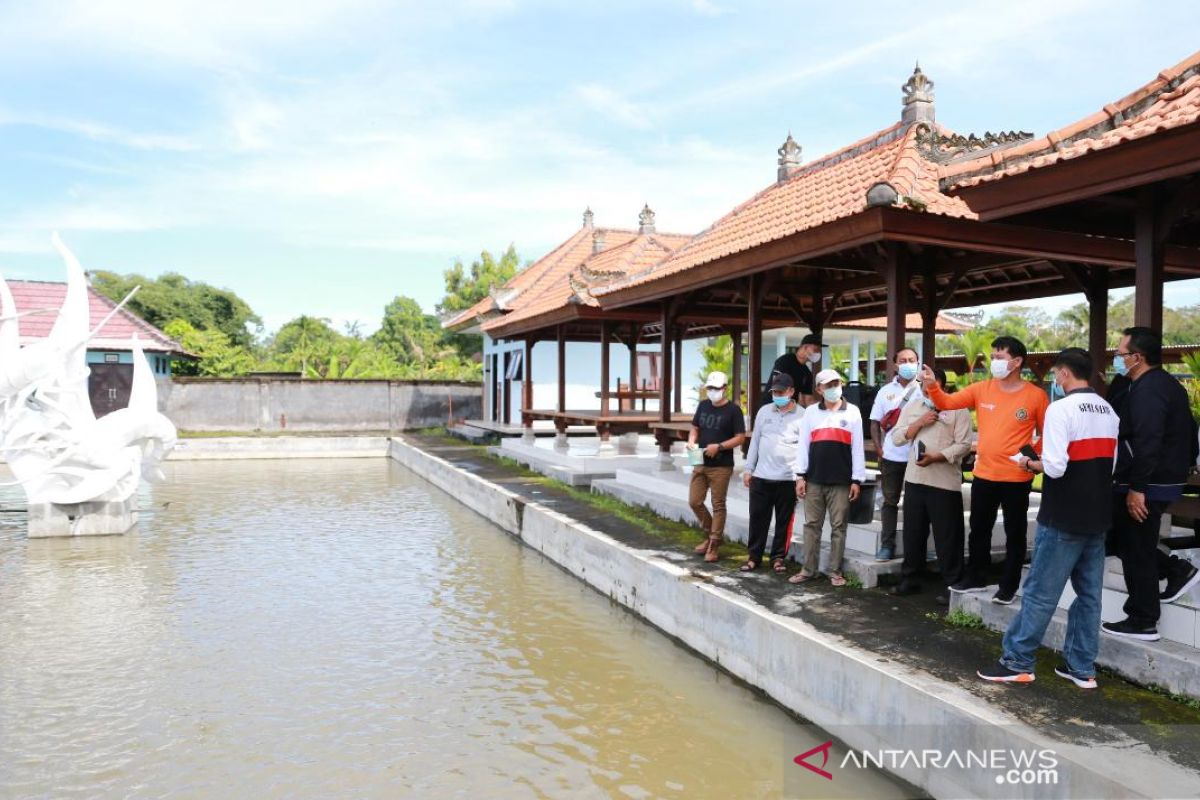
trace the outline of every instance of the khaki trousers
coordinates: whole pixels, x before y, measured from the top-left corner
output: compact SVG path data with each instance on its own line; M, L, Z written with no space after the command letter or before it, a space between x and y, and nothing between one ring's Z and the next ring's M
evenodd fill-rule
M716 467L696 466L693 471L689 488L689 504L702 528L710 538L723 539L723 533L726 520L726 498L733 471L732 466ZM705 497L711 491L712 514L705 506Z
M804 503L805 520L803 550L803 574L816 575L819 565L821 535L827 512L831 525L831 551L827 572L841 574L848 520L849 502L849 485L828 485L808 483Z

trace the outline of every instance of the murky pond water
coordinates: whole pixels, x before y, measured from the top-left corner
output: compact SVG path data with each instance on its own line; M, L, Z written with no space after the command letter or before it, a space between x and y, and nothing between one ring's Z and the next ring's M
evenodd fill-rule
M392 461L357 460L169 463L167 484L144 491L143 502L154 509L132 535L78 540L26 540L20 515L0 514L0 795L17 797L660 797L901 796L905 790L880 774L856 774L834 783L796 777L796 745L820 742L789 716ZM0 507L21 503L20 492L3 488Z

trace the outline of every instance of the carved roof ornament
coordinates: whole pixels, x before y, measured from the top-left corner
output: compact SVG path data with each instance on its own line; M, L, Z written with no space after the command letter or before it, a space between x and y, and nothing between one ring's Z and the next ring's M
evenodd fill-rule
M801 166L801 146L794 140L789 130L786 140L778 149L778 166L777 177L780 182L784 181Z
M639 224L639 234L645 234L654 233L656 229L655 222L655 214L646 203L638 216Z
M932 123L935 117L934 112L934 82L925 75L917 62L912 75L901 88L903 96L901 121L905 123L922 122Z
M970 157L974 157L986 151L1008 147L1032 139L1034 134L1025 131L987 132L981 136L970 134L965 136L958 134L943 134L931 125L923 124L918 128L916 139L918 150L925 157L937 163L944 164Z
M583 213L583 228L592 228L594 224L594 215L589 205Z
M599 253L605 249L606 241L605 232L602 230L595 230L592 236L593 242L592 250L593 254Z

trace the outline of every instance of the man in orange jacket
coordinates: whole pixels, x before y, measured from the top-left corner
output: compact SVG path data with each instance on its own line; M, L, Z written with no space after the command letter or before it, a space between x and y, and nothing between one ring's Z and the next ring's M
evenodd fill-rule
M1011 604L1020 582L1027 544L1028 504L1033 474L1019 464L1028 459L1014 460L1025 446L1041 447L1033 442L1035 431L1040 436L1049 399L1044 391L1020 376L1027 351L1023 343L1013 337L1001 336L992 342L991 379L972 384L954 394L943 392L929 367L923 367L920 378L928 398L941 410L970 408L976 411L979 438L970 501L969 560L964 578L951 590L962 591L985 587L984 572L989 564L992 533L999 508L1003 510L1006 539L1006 553L1002 578L992 603Z

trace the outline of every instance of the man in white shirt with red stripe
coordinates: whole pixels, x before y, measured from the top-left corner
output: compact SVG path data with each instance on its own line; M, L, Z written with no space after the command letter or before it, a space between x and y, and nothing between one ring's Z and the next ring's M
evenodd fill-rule
M827 570L831 585L846 586L842 565L850 504L856 500L865 477L865 458L861 411L842 398L842 379L834 369L824 369L815 376L815 385L820 401L809 407L784 438L785 442L795 441L797 449L793 470L796 480L796 497L804 501L803 566L801 572L789 579L791 583L803 583L816 578L819 563L821 533L827 512L831 527L831 547Z
M1021 606L1003 638L1003 653L997 665L977 672L982 679L997 682L1033 682L1036 651L1069 579L1077 596L1069 608L1062 662L1055 669L1056 674L1084 689L1096 688L1094 661L1098 650L1105 553L1105 534L1111 523L1111 503L1100 502L1111 484L1119 427L1117 412L1087 384L1094 368L1090 355L1077 347L1061 351L1053 367L1052 402L1046 411L1042 455L1038 461L1016 453L1012 459L1031 472L1045 473L1032 565L1025 583Z

